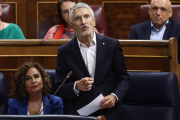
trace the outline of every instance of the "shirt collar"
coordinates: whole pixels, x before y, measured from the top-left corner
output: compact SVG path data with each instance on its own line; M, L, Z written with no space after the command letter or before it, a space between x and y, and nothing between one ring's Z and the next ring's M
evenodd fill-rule
M92 45L96 45L96 34L93 30L94 34L93 39L91 40L90 47ZM78 38L78 37L77 35L77 39L79 47L85 46L85 44L80 42Z
M159 31L161 30L157 29L153 24L151 20L151 29L156 29L154 30ZM169 21L168 19L167 21L163 26L163 27L167 25Z

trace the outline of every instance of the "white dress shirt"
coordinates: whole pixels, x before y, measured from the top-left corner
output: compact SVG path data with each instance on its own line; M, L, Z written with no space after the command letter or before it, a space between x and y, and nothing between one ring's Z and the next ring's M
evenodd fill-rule
M88 47L84 44L79 41L78 37L77 36L78 45L80 49L81 54L84 60L85 64L87 68L91 78L94 79L95 72L96 62L96 51L97 47L96 40L96 34L94 31L94 35L93 38L90 43L90 46ZM76 95L79 95L79 91L75 89L76 84L77 80L74 85L74 88L73 88ZM113 93L110 94L113 94L116 98L118 102L118 97Z
M89 48L84 44L79 41L78 37L77 36L78 45L80 49L80 51L86 66L90 75L93 80L94 78L95 73L96 57L96 51L97 47L96 42L96 35L94 31L94 35L92 41L91 40ZM79 95L79 91L75 89L76 84L77 80L74 85L74 88L73 88L76 95Z
M91 78L94 79L95 70L96 60L96 47L97 49L96 40L96 35L95 32L92 41L91 39L90 46L88 47L83 43L81 43L78 39L77 37L77 39L80 50L82 56L84 61L89 73Z
M151 31L150 40L163 40L164 33L166 29L166 25L168 24L169 20L163 25L163 26L161 30L157 29L153 24L151 20Z

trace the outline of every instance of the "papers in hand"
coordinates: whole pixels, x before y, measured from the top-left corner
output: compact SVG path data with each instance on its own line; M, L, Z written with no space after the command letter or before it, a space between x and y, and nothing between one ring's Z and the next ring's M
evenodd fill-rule
M84 115L87 116L96 111L100 109L99 107L100 105L100 101L105 97L101 94L97 97L91 102L85 106L78 110L77 111L80 115Z

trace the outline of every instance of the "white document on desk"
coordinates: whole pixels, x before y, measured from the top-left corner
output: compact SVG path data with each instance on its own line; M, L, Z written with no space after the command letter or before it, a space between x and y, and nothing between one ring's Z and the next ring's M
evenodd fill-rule
M101 94L97 97L91 102L82 108L76 111L81 115L83 115L87 116L100 109L99 107L100 105L100 101L105 97Z

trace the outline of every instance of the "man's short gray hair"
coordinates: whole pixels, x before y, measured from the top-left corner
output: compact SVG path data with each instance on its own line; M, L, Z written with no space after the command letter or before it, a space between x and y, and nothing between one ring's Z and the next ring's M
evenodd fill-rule
M71 9L69 15L70 22L72 25L73 21L73 11L77 9L78 8L87 8L91 14L94 19L94 13L90 6L84 3L78 3L74 5Z
M171 4L172 6L171 1L172 0L167 0L170 2L170 7L172 7ZM150 6L151 4L153 0L151 0Z

